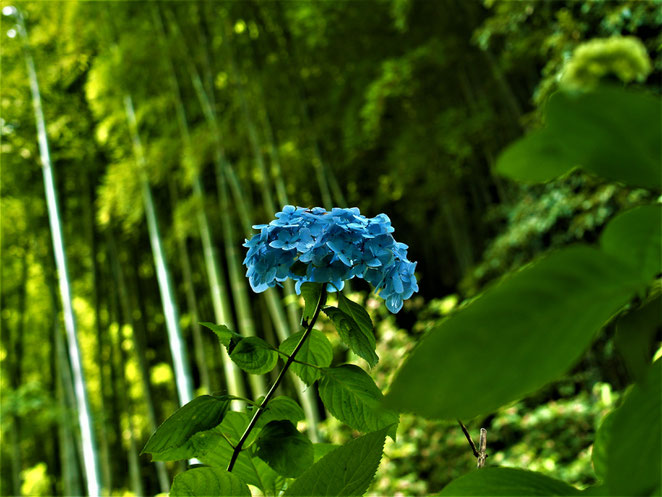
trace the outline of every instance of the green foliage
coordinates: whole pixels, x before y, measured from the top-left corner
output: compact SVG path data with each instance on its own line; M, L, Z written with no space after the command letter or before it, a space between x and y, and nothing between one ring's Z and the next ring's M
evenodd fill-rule
M250 497L251 493L247 485L237 476L224 470L216 468L207 467L191 469L175 477L170 493L174 497L200 497L216 495L223 496L243 496Z
M487 413L504 404L542 387L568 370L585 350L599 329L640 289L644 283L620 260L590 247L577 246L560 251L507 278L488 289L485 294L432 329L402 368L392 386L387 399L389 405L432 418L467 418ZM431 376L437 378L432 386L425 381ZM417 385L426 385L426 389L419 389Z
M304 299L304 306L302 314L301 322L304 327L306 327L313 316L322 291L322 285L317 283L307 282L301 285L301 293ZM304 269L307 270L307 265Z
M638 38L632 36L626 37L615 36L604 39L594 39L580 45L575 49L572 56L565 66L562 78L562 84L569 88L589 88L596 85L605 75L613 74L626 83L636 80L640 82L644 81L651 71L651 63L644 45Z
M633 269L641 271L641 277L646 281L662 273L662 260L659 256L662 252L662 205L647 205L628 210L618 215L607 225L600 238L600 244L602 251L615 256L631 265Z
M214 332L217 336L221 344L225 346L229 354L233 351L237 344L243 339L242 335L231 330L227 326L220 324L221 325L208 322L201 322L200 324L206 327Z
M276 365L278 361L278 354L274 348L262 339L258 337L247 337L240 340L230 354L232 361L243 370L252 374L265 374L272 370Z
M614 345L623 359L631 379L637 381L643 380L655 351L655 344L656 334L662 326L662 293L658 293L643 303L640 307L633 309L624 316L620 317L616 324L616 331L614 339Z
M385 427L391 427L387 433L394 439L398 420L397 413L381 406L383 395L370 376L359 367L347 364L341 366L325 369L319 385L320 397L329 411L337 418L352 427L363 432L379 430Z
M439 495L458 496L479 496L483 495L506 496L529 496L580 495L579 491L573 487L561 481L533 472L517 469L492 467L472 472L455 480L443 489Z
M257 456L264 460L278 473L286 477L296 478L309 468L313 462L314 456L313 444L308 438L300 433L290 421L272 421L264 426L256 440Z
M291 367L292 371L303 380L306 384L311 385L320 378L322 374L320 370L314 367L309 366L308 364L321 368L330 367L333 357L333 352L331 344L324 334L320 331L313 329L308 339L302 346L297 354L297 360L307 364L293 363ZM302 337L304 332L302 331L293 334L280 344L279 350L284 353L290 355Z
M272 421L283 420L288 420L295 424L305 419L305 415L303 410L295 401L288 397L284 396L279 396L272 399L264 409L264 414L259 418L257 426L262 427L266 424ZM262 399L258 399L258 405L260 404Z
M386 427L378 431L373 432L358 438L326 454L296 480L288 489L284 495L289 496L307 496L311 495L328 496L345 496L362 495L367 489L373 478L381 457L385 438L391 427Z
M662 361L658 359L649 369L645 377L633 386L626 396L622 405L611 414L609 422L603 423L596 441L596 450L601 456L605 483L610 495L652 495L659 490L662 482L660 471L662 463L662 449L659 442L662 436L662 413L661 409L662 389Z
M326 307L323 309L326 315L331 319L343 342L355 353L366 360L370 366L374 366L379 359L375 352L375 340L372 329L372 324L368 315L356 314L355 308L350 308L348 304L344 304L345 309L349 312L355 312L351 315L338 308L332 307ZM355 316L359 319L361 324L355 320ZM367 317L367 321L362 320ZM339 297L340 300L345 297Z
M222 421L228 409L230 399L226 396L212 396L204 395L193 400L178 410L163 423L149 439L142 452L151 454L154 460L174 460L186 458L188 455L182 455L182 451L190 450L189 443L194 435L212 429Z
M662 188L659 171L662 129L659 117L659 99L622 90L605 87L589 93L572 94L560 92L553 95L545 108L546 126L542 129L533 132L509 146L499 158L496 168L498 172L520 181L531 182L547 181L564 173L577 166L608 179L657 190Z

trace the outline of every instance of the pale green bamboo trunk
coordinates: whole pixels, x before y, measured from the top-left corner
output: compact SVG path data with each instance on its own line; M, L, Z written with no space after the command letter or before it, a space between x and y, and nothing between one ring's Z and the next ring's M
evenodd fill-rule
M23 41L24 53L32 96L47 203L49 219L59 282L60 295L63 307L69 354L72 368L83 451L83 461L85 470L88 496L99 496L102 488L97 459L97 453L92 414L90 409L80 351L78 344L76 324L72 303L65 248L60 220L57 196L50 157L46 128L41 102L41 98L35 66L30 52L27 33L21 13L17 9L16 13L19 31Z
M150 186L147 175L145 157L138 131L137 123L132 99L130 95L125 95L124 102L127 120L133 144L134 155L138 166L138 170L149 234L159 286L175 373L175 379L180 405L188 403L193 397L193 393L187 349L181 333L178 310L173 291L170 274L165 258Z
M205 208L205 202L204 189L199 174L195 174L193 181L193 193L197 200L196 218L203 248L204 259L206 268L216 323L224 324L230 328L235 329L230 306L230 298L225 282L225 276L221 267L218 263L218 253L212 239L211 230ZM154 6L153 11L155 24L158 32L160 41L165 50L165 59L168 66L178 124L185 153L189 153L192 147L187 117L174 67L167 46L162 20L158 8ZM230 359L225 348L220 346L220 354L229 394L240 396L246 396L241 372Z

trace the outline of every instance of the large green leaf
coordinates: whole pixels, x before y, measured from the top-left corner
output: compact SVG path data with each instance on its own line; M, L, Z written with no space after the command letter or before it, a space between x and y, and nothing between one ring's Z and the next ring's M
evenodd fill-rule
M343 365L338 367L325 369L319 384L319 394L329 412L339 420L360 431L367 432L378 430L386 426L392 426L388 434L394 439L398 420L398 414L381 406L383 397L382 393L368 374L360 368L354 365Z
M302 408L291 398L284 396L279 396L270 400L257 422L257 427L262 427L271 421L282 420L288 420L295 424L299 421L305 419L305 414Z
M660 173L661 136L660 102L659 98L610 87L604 87L588 93L558 92L551 97L545 109L546 123L544 128L528 135L509 146L497 160L497 171L514 179L527 182L536 182L550 180L577 166L608 179L659 190L662 185Z
M252 374L264 374L270 371L276 366L278 359L278 353L266 342L258 337L247 337L238 342L238 343L230 355L233 362L243 370Z
M645 302L638 308L619 318L616 324L616 331L614 337L614 344L619 354L623 359L627 370L631 378L636 381L640 381L650 366L655 350L656 335L662 327L662 294L657 294Z
M182 456L182 451L190 440L198 433L207 431L220 424L228 410L230 398L226 396L214 396L204 395L191 401L179 409L158 427L156 431L150 438L141 453L151 453L153 460L177 460L187 457L187 455Z
M333 357L333 352L332 345L323 333L317 330L313 329L311 333L298 352L295 359L300 361L320 367L327 367L331 364ZM317 369L313 367L295 362L290 366L291 370L301 378L306 384L311 385L321 376L321 372ZM304 333L304 330L293 334L280 344L279 350L286 354L291 355Z
M233 453L233 448L225 437L229 439L234 445L238 442L249 422L248 416L244 413L231 411L227 413L223 423L213 430L214 440L198 458L203 463L213 467L226 469ZM279 475L260 459L252 456L250 450L243 450L239 455L232 472L238 476L247 483L274 494ZM250 445L259 433L259 430L254 430L246 442L246 446Z
M662 419L662 360L658 360L650 367L645 379L641 382L634 385L627 395L623 403L610 417L610 422L602 425L601 430L608 430L608 434L598 434L596 443L606 444L606 448L598 446L595 450L606 455L606 485L610 495L650 495L661 486L662 448L662 431L661 427Z
M224 325L220 325L209 322L200 322L201 325L206 327L215 333L222 345L226 347L230 354L236 346L243 338L240 334L235 332Z
M386 433L390 428L386 427L378 431L360 437L326 454L296 480L285 493L286 496L355 496L362 495L367 489L374 476L381 459Z
M359 356L365 359L371 367L377 364L379 359L375 351L376 344L374 336L371 331L367 335L351 316L337 308L328 306L322 309L332 321L342 340L349 348Z
M364 307L347 298L342 292L338 292L338 308L353 319L361 331L367 338L373 348L376 346L376 342L374 334L374 326L368 313Z
M621 213L609 222L601 235L600 244L603 250L629 263L640 270L644 279L651 279L662 272L662 205L648 205L634 208Z
M432 418L468 419L480 414L486 414L541 387L567 371L577 360L590 343L598 330L645 284L629 266L601 251L585 246L576 246L561 250L494 284L479 298L436 326L424 337L399 372L386 399L388 406Z
M243 496L250 497L251 493L247 485L239 477L220 468L203 467L191 469L182 473L175 477L170 493L170 497L198 497L221 496Z
M473 471L454 480L443 489L439 495L456 496L557 496L579 495L580 491L562 481L554 479L539 473L512 468L489 467Z
M306 436L300 433L290 421L270 421L262 430L256 441L257 455L282 476L294 478L299 476L313 464L314 458L313 444Z
M304 307L302 315L302 326L307 327L314 314L316 308L318 304L322 290L322 284L310 282L306 282L301 285L301 294L304 299Z

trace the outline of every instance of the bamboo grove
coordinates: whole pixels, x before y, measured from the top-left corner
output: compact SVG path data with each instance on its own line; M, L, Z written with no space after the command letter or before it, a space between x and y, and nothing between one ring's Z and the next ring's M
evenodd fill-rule
M210 321L278 345L299 327L301 302L291 283L256 295L244 275L242 242L284 205L358 207L365 213L388 212L419 264L421 293L398 318L398 326L411 330L417 310L430 300L457 292L469 297L504 267L476 272L490 243L508 224L508 215L527 190L491 173L499 150L539 120L539 104L551 93L568 53L591 37L634 34L650 50L659 45L659 14L650 3L495 2L389 0L382 2L86 2L3 2L1 87L2 217L2 495L110 495L128 490L135 495L165 493L181 465L150 462L138 453L148 437L170 413L196 396L216 392L259 398L271 384L261 376L243 374L229 359L226 350L198 323ZM324 441L318 426L328 417L314 390L290 374L283 387L303 405L310 439ZM659 78L659 58L648 81Z

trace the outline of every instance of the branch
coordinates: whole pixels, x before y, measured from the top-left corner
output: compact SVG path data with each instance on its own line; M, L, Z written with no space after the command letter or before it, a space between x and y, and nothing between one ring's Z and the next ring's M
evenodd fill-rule
M313 327L326 300L326 287L324 284L313 316L308 326L299 342L281 370L277 378L264 399L262 403L256 410L241 438L235 447L228 466L227 471L231 472L242 449L243 445L248 438L251 432L254 428L259 418L264 411L267 404L274 395L277 388L280 384L291 364L295 361L295 357L312 331Z

